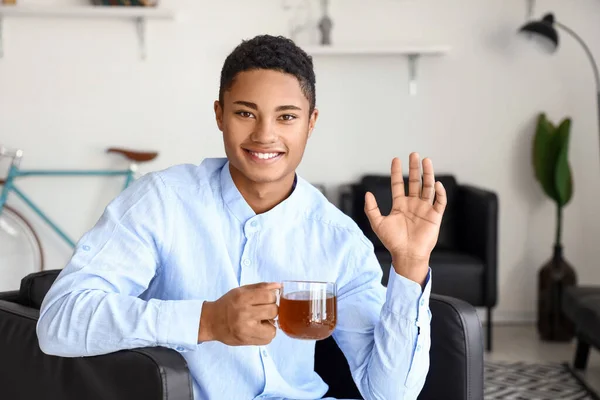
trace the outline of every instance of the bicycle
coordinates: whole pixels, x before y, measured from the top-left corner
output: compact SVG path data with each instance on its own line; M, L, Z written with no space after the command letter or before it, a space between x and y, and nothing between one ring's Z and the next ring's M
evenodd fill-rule
M44 270L44 256L41 242L31 223L19 212L12 207L6 204L9 193L14 193L30 209L39 217L64 241L73 249L76 245L75 241L69 237L59 225L47 216L40 207L27 197L15 184L15 180L22 177L35 176L39 177L74 176L120 176L125 177L124 190L137 178L138 164L153 160L158 156L158 152L143 152L113 147L108 148L105 152L120 154L130 161L129 169L117 170L25 170L19 168L23 157L23 151L19 149L10 149L0 145L0 159L8 157L11 161L8 173L5 179L0 179L0 253L0 268L8 267L10 271L23 270L36 272Z

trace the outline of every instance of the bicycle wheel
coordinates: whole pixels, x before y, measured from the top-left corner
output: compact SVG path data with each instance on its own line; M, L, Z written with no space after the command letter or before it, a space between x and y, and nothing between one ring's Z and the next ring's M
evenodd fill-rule
M5 205L0 215L0 291L17 290L20 286L21 279L31 273L43 270L43 255L40 240L29 222L18 212L12 208Z

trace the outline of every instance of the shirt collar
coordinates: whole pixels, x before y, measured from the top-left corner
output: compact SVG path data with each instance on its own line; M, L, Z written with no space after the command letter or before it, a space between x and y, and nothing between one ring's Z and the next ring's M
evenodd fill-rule
M299 207L302 203L301 199L303 190L303 181L296 173L294 181L292 192L287 198L272 209L260 215L256 214L243 197L233 181L230 170L230 163L228 160L222 168L220 176L221 182L222 197L224 202L229 209L241 223L246 223L249 219L256 218L264 222L271 221L276 221L280 218L284 218L289 219L290 216L298 214Z

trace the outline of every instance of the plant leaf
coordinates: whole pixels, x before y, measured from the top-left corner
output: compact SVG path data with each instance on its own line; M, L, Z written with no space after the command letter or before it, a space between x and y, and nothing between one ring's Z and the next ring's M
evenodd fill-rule
M541 113L538 118L537 127L533 142L533 153L532 157L535 175L543 190L551 199L558 201L555 182L555 166L559 148L556 138L556 128L546 117L544 113Z
M568 159L569 142L571 121L569 118L565 118L557 129L556 137L559 148L558 156L556 161L554 177L554 184L557 196L557 202L559 206L564 206L571 200L573 192L573 187L572 174Z

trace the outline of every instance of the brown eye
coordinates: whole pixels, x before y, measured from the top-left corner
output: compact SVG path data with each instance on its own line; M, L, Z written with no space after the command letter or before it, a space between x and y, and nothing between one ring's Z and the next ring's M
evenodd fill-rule
M295 115L289 114L285 114L281 116L281 119L285 121L292 121L296 119L297 117Z
M253 117L252 113L245 111L239 111L235 113L238 115L239 115L244 118L249 118Z

